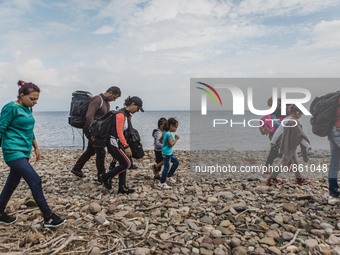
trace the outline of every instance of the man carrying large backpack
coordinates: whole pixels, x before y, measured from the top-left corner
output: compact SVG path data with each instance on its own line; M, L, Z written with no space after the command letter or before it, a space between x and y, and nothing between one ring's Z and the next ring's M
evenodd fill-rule
M100 181L99 175L105 173L105 147L99 148L93 146L93 142L90 135L89 130L91 124L94 120L98 120L110 111L110 106L109 102L114 101L121 96L121 91L119 87L112 86L105 92L93 97L89 103L87 111L86 116L85 124L83 128L84 133L88 140L88 145L86 149L77 161L72 170L70 171L79 178L84 178L85 176L82 170L83 167L90 158L96 153L96 158L97 176L99 183Z
M332 119L334 124L328 136L330 143L331 157L330 162L330 166L328 175L329 191L329 195L328 204L335 205L340 203L340 194L338 178L339 178L340 158L340 93L338 90L337 95L337 99L335 107L335 118Z

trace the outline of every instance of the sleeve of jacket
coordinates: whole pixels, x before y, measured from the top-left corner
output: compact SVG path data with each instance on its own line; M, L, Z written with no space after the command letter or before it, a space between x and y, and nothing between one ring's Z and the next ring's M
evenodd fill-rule
M0 119L0 139L1 141L5 133L8 126L9 126L13 119L15 115L15 108L13 107L9 104L8 104L4 106L1 112Z
M125 120L125 115L122 113L117 113L116 116L116 129L118 137L118 138L124 147L128 147L129 146L127 142L123 133L124 124Z
M160 141L160 139L162 135L162 131L158 131L160 130L156 131L154 135L155 137L155 144L157 148L162 148L162 144L163 145Z

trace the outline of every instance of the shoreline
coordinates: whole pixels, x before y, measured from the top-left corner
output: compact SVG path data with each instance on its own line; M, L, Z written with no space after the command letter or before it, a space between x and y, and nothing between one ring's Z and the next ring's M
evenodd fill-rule
M198 150L184 149L174 149L174 152L179 151L183 152L202 151L213 151L226 152L230 151L243 152L258 152L260 153L269 152L269 148L268 150L263 149L259 150L252 150L246 149L242 150L233 148L227 148L222 150L202 149ZM82 148L64 148L66 147L60 148L47 148L41 147L40 149L43 151L54 151L52 150L60 151L64 151L62 150L69 151L82 151ZM326 149L313 149L311 153L311 154L318 153L325 153L329 152L330 154L330 150ZM152 149L144 149L145 152L152 152L152 154L154 150ZM0 147L0 151L1 153L1 149Z

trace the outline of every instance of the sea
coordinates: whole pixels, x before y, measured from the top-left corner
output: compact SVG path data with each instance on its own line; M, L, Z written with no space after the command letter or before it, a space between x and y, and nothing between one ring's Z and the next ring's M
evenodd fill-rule
M83 137L81 129L73 128L68 124L69 111L50 111L48 112L34 112L34 116L36 121L34 130L36 138L40 148L45 149L83 149ZM139 131L144 149L153 149L153 141L152 132L157 126L158 119L162 117L168 118L171 117L175 117L179 122L179 126L177 134L181 137L176 145L176 149L181 150L190 150L190 111L149 111L144 113L139 112L134 114L132 118L132 126ZM85 140L87 144L86 137Z
M179 121L179 126L176 132L180 138L173 150L207 149L218 150L231 149L261 151L269 149L269 141L268 137L261 135L258 128L247 127L243 128L231 127L226 125L217 127L227 129L227 133L223 138L217 128L215 132L211 132L212 127L211 123L203 123L195 118L195 113L188 111L149 111L142 113L135 113L132 119L133 126L139 131L144 149L153 149L153 140L152 133L153 129L157 128L157 122L159 118L163 117L167 118L174 117ZM36 120L35 129L35 135L40 148L45 149L82 149L83 145L82 130L73 128L68 124L68 111L55 111L53 112L33 112ZM303 127L304 131L310 140L313 149L329 150L329 143L327 139L316 136L312 133L310 123L309 125L310 117L304 116L299 120ZM248 119L255 118L248 113L244 118ZM227 119L232 117L231 112L226 116ZM204 146L200 145L199 141L204 141ZM194 138L190 140L190 135ZM206 132L208 128L210 132Z

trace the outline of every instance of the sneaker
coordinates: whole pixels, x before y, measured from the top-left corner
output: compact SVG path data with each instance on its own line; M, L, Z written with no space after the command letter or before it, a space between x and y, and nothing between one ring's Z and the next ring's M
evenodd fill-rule
M176 180L172 177L168 177L167 179L170 183L175 184L176 182Z
M338 197L333 196L329 196L328 200L328 204L333 205L339 205L340 203L340 199L339 195Z
M119 187L118 191L118 195L119 193L124 194L130 194L135 192L135 189L131 189L125 186L123 187Z
M168 186L166 182L163 183L159 182L158 187L162 188L163 189L171 189L171 187L169 185Z
M84 178L85 177L84 173L80 170L78 170L72 169L71 172L72 173L76 176L80 178Z
M17 218L16 216L11 216L5 213L5 212L1 214L0 215L0 224L2 224L7 225L12 224L16 222Z
M102 184L106 189L111 190L112 188L112 178L106 178L106 175L105 174L101 174L100 177L100 181L101 179Z
M155 176L154 175L154 180L160 180L161 178L161 176L159 175Z
M55 228L65 223L65 219L60 218L59 216L53 213L50 216L50 217L44 219L44 227L49 228Z

